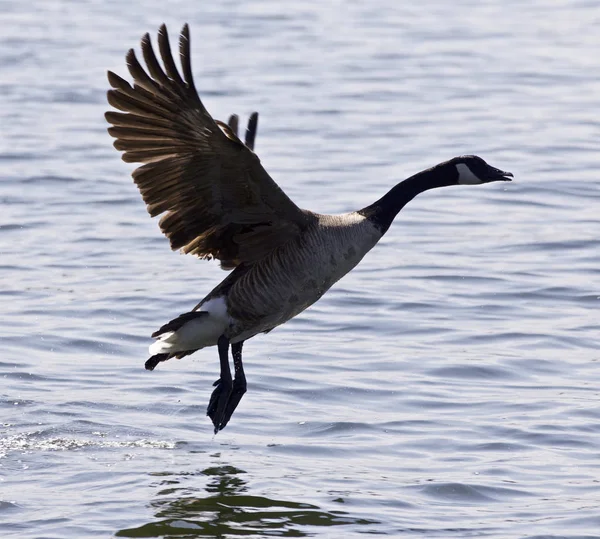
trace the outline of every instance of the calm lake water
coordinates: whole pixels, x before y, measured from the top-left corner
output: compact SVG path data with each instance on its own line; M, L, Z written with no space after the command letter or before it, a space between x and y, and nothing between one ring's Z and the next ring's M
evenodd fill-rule
M600 9L595 1L339 2L181 2L95 0L2 2L0 42L0 239L1 319L0 536L19 538L309 536L345 538L373 533L406 538L600 538L600 74ZM215 348L144 371L149 335L166 321L191 308L226 275L215 264L172 253L144 205L106 130L106 69L126 75L124 55L147 30L154 34L163 21L175 35L185 21L191 24L194 75L204 102L216 118L261 112L256 149L269 172L299 206L333 214L363 207L404 177L454 156L471 152L516 175L514 183L441 189L422 195L405 208L379 246L313 308L272 333L249 341L244 349L249 391L226 429L215 437L205 410L219 366Z

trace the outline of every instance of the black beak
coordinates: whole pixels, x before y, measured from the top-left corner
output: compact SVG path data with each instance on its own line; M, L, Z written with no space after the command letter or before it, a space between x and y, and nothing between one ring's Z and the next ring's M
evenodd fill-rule
M511 172L507 172L497 169L493 167L489 167L488 177L488 181L510 181L514 177Z

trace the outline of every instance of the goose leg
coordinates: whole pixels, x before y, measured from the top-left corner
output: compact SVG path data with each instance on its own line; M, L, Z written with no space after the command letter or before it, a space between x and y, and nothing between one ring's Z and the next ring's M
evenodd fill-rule
M213 422L215 434L224 427L223 421L225 416L225 412L232 390L233 385L232 381L228 355L229 351L229 339L222 335L219 339L217 344L220 362L220 378L212 385L216 386L211 396L207 410L207 414Z
M222 429L226 426L232 415L247 390L247 385L242 360L242 353L243 341L238 343L232 344L232 352L234 364L235 376L233 383L232 391L229 398L221 424L219 428Z

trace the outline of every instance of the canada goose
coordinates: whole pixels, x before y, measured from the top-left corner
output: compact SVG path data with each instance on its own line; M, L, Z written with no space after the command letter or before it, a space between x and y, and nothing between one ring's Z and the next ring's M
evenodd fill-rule
M237 136L238 116L230 118L229 125L213 119L200 100L192 78L189 29L186 23L179 39L181 74L177 69L171 51L166 27L162 25L158 34L158 45L164 68L158 63L148 33L140 41L147 72L139 63L133 50L126 55L128 70L134 81L133 86L109 70L108 103L122 112L107 111L108 130L124 161L144 163L131 174L152 217L163 214L158 225L170 241L171 248L206 259L217 258L224 270L234 270L192 310L170 321L155 332L146 369L153 370L158 363L174 357L181 358L209 346L217 345L220 362L220 377L216 382L207 410L217 432L226 426L246 390L246 382L242 361L242 343L259 333L266 333L297 315L314 303L337 281L352 269L383 236L400 210L419 193L437 187L466 184L471 185L509 179L513 175L493 167L477 156L460 156L418 173L399 183L380 199L360 210L341 215L323 215L300 209L279 187L268 174L253 151L257 114L252 114L244 143ZM228 357L231 344L236 377L232 380Z

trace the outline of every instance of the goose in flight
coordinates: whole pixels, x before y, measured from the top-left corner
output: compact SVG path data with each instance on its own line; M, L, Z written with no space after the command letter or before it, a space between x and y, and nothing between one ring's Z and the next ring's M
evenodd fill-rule
M226 426L246 390L246 381L242 361L242 347L245 341L260 333L266 333L296 316L318 300L330 287L358 264L365 255L383 236L400 210L417 195L433 188L466 184L470 185L509 180L513 175L493 167L475 155L456 157L405 179L376 201L359 210L341 215L324 215L299 208L272 179L253 150L258 114L251 116L244 143L238 136L238 119L234 114L227 123L213 119L200 100L192 77L189 28L185 24L179 38L180 71L174 61L166 28L163 24L158 33L159 62L148 34L141 39L141 51L146 68L142 67L132 49L126 54L127 66L134 84L109 71L108 103L118 111L107 111L108 131L125 162L143 163L132 174L151 217L162 215L158 225L170 242L171 248L205 259L218 259L223 270L233 270L192 310L173 319L155 332L146 369L153 370L159 362L186 356L206 347L217 345L221 371L207 409L216 433ZM230 346L234 365L233 380L229 362Z

